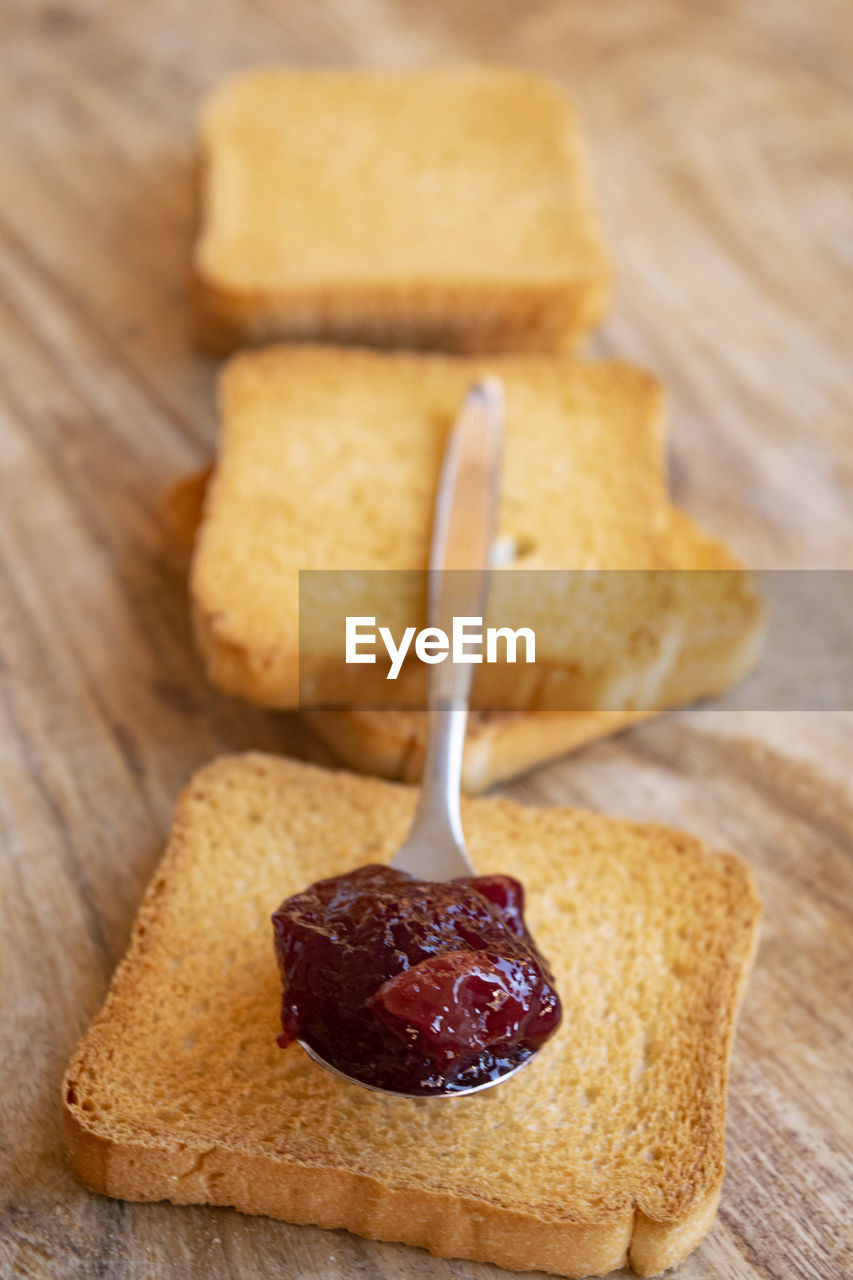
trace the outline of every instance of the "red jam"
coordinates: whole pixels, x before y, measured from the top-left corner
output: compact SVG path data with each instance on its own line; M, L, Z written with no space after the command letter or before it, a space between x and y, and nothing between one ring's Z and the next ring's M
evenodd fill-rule
M347 874L323 880L284 901L273 916L276 952L284 983L281 1047L300 1039L345 1074L382 1089L425 1095L464 1089L493 1080L527 1060L558 1027L562 1011L550 974L523 922L523 887L509 876L482 876L446 882L421 881L385 866L367 865Z

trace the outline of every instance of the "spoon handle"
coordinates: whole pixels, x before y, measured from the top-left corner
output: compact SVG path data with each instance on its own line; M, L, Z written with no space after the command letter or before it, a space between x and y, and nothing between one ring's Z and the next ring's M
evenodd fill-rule
M485 378L470 388L446 445L436 500L429 568L428 623L452 637L454 618L482 619L486 600L490 553L496 526L505 414L503 386L496 378ZM431 668L429 681L427 744L420 797L407 848L425 838L432 847L434 860L442 848L447 850L444 867L432 864L428 873L430 879L448 878L473 872L465 852L460 813L461 769L473 664L453 661L451 655Z

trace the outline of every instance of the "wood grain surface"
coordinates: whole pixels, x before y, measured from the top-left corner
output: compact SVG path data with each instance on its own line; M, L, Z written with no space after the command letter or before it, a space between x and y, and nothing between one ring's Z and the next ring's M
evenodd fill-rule
M613 315L592 347L642 361L660 374L671 391L671 479L676 498L755 565L851 567L853 560L853 434L850 424L853 25L846 0L712 0L701 6L668 1L348 0L46 3L5 0L0 13L0 851L0 1276L65 1278L316 1277L320 1280L487 1280L497 1269L212 1209L125 1204L89 1195L70 1178L58 1149L59 1083L70 1050L101 1002L168 828L173 800L194 769L220 751L255 747L327 759L294 718L252 711L209 690L190 645L183 583L166 560L156 506L162 485L207 457L213 440L212 363L191 349L186 268L193 223L193 126L200 96L228 70L257 62L414 64L465 59L520 63L558 77L579 99L587 123L596 188L620 278ZM678 1272L684 1280L837 1280L853 1274L851 1122L853 719L849 714L693 711L672 715L548 767L506 789L528 802L576 802L613 813L674 823L752 860L766 905L763 941L744 1011L732 1066L727 1176L719 1219L709 1239Z

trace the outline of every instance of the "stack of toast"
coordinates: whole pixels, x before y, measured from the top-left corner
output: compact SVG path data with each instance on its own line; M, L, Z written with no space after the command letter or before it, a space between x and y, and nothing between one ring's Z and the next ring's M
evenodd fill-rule
M617 361L582 362L572 352L609 300L610 266L593 210L577 117L557 89L516 71L466 68L408 73L257 71L236 76L210 98L202 116L202 222L194 259L203 340L232 356L219 378L220 441L212 470L180 481L167 498L168 538L187 555L194 633L211 681L230 694L272 708L300 705L299 570L422 570L427 561L434 495L444 440L467 386L486 372L502 378L509 408L498 533L512 569L584 571L589 593L621 573L595 628L589 608L562 613L546 595L531 601L544 660L535 684L499 671L501 709L471 713L462 787L472 793L651 713L719 692L751 667L761 640L762 605L735 555L670 503L665 478L661 388L649 374ZM495 796L464 802L465 835L478 872L522 874L529 923L554 971L565 1012L563 1026L526 1071L486 1093L448 1102L385 1097L333 1078L295 1046L277 1048L279 985L268 920L282 898L318 879L391 857L405 836L417 797L415 787L255 754L217 760L191 780L104 1008L75 1053L63 1083L66 1145L72 1169L92 1189L117 1197L217 1204L425 1247L435 1253L582 1278L627 1264L649 1276L680 1261L711 1227L723 1177L726 1076L736 1017L756 943L760 907L749 867L678 832L562 808L525 808ZM302 712L350 768L415 783L424 759L425 713L358 706Z
M614 605L595 626L593 607L580 588L599 589L600 580L584 576L571 612L542 593L543 572L526 612L537 635L537 687L528 687L518 667L506 688L485 687L487 714L474 714L466 746L464 787L475 792L649 713L719 692L750 669L761 643L762 609L754 588L733 554L669 503L664 480L661 391L652 376L619 362L584 363L559 355L467 357L283 344L232 358L220 379L221 434L216 470L202 505L206 477L183 482L168 496L168 523L177 542L196 540L190 582L196 637L212 681L228 692L268 707L302 708L314 729L350 767L412 781L419 777L425 730L424 712L375 709L363 667L356 668L365 702L340 710L308 705L300 691L299 570L410 570L426 564L433 497L444 438L466 385L487 369L500 374L508 393L507 437L498 538L516 549L515 565L522 570L618 571L606 581ZM280 477L297 474L303 483L283 490ZM399 602L406 622L414 616L411 602Z

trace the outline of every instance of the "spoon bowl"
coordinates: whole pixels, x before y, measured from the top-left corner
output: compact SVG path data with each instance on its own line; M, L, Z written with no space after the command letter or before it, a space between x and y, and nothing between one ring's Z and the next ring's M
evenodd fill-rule
M528 1058L494 1077L478 1084L460 1089L448 1090L431 1093L413 1093L383 1088L359 1079L344 1072L330 1062L304 1041L298 1041L300 1045L314 1062L348 1083L356 1085L371 1092L397 1097L423 1101L427 1100L464 1097L485 1091L515 1075L531 1062L536 1055L532 1054Z

